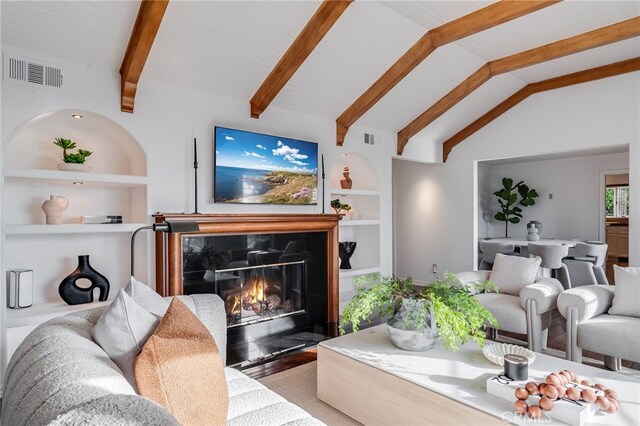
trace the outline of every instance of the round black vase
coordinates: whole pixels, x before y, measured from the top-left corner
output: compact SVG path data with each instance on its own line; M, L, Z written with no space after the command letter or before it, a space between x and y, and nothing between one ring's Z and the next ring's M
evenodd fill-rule
M348 241L344 242L339 242L339 256L341 260L339 269L353 269L349 261L355 250L357 242L352 241Z
M59 295L68 305L73 305L89 303L93 302L93 290L99 288L99 301L106 301L108 297L110 286L108 279L93 268L89 262L89 255L80 255L78 258L78 267L59 284ZM79 287L76 283L80 279L86 279L91 282L91 286L84 288Z

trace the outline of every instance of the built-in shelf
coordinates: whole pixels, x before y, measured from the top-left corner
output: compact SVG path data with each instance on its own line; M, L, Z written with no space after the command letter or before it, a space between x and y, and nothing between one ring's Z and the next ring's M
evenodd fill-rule
M85 304L73 305L67 305L64 301L40 303L35 304L28 308L18 309L6 309L6 318L5 327L16 327L32 325L37 325L56 317L79 311L108 305L113 300L108 300L104 302L97 302Z
M82 184L106 186L122 186L126 187L143 186L147 184L148 180L147 176L120 175L116 174L102 174L64 171L43 169L32 169L8 168L3 171L4 178L23 179L41 181L48 181L55 184L82 182Z
M5 225L3 228L5 235L25 235L48 234L73 234L96 233L130 233L141 227L147 225L143 223L129 223L125 224L67 224L51 225L37 224L15 225Z
M366 267L358 268L358 267L351 269L347 270L341 269L339 272L340 277L350 277L362 275L366 275L376 273L380 273L382 267L378 266L373 267Z
M330 194L349 196L348 195L371 196L378 196L380 195L379 191L375 190L370 190L350 189L331 189Z
M347 226L364 226L379 225L381 221L377 220L348 220L344 219L338 224L342 227Z

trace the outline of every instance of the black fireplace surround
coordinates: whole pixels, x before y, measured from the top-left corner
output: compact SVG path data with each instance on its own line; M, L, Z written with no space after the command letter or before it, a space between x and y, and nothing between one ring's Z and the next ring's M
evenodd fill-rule
M213 293L220 296L225 304L228 332L227 364L231 366L246 366L259 364L289 352L312 346L329 337L327 281L327 232L299 232L228 235L208 234L182 234L183 294Z

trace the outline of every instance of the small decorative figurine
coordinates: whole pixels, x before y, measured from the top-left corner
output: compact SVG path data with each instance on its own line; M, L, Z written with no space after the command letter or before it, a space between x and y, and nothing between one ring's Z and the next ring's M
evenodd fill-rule
M352 180L349 175L350 174L349 167L345 166L343 170L343 177L340 181L341 188L344 189L351 189L353 184Z
M529 241L538 241L540 238L538 234L538 229L534 226L532 226L527 229L528 234L527 237L528 242Z

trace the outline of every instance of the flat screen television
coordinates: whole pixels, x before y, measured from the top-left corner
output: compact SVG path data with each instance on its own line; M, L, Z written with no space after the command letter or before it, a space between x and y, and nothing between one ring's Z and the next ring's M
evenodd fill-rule
M214 202L226 203L279 204L304 205L317 205L318 146L316 143L216 126L214 130Z

